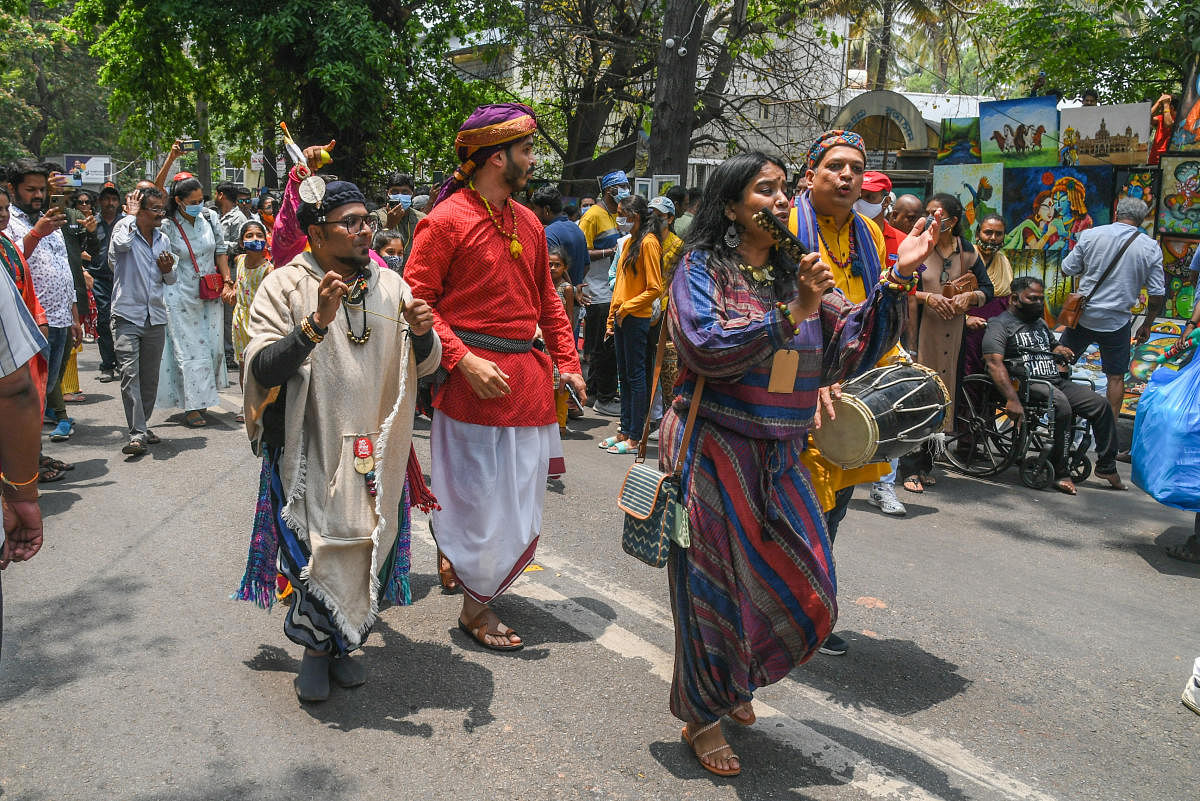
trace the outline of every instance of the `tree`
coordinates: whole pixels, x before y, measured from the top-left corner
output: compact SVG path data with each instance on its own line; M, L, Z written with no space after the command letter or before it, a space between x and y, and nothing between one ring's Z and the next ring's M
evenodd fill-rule
M287 120L294 135L307 142L337 140L336 171L344 178L364 182L379 169L452 161L453 134L474 103L474 98L443 58L451 38L483 23L490 13L507 13L507 6L488 0L270 0L245 4L214 4L205 0L79 0L72 22L82 29L96 31L92 53L102 61L101 81L112 89L109 113L127 120L121 136L129 145L163 148L179 133L197 131L196 103L207 103L211 133L203 144L211 152L218 139L240 154L274 145L278 120Z
M29 155L39 159L50 153L113 153L116 133L106 114L107 92L100 88L95 77L99 64L90 57L74 31L65 21L71 11L71 4L50 7L40 2L16 2L6 10L0 7L0 160Z
M1136 0L1021 0L1015 3L993 1L980 21L984 34L993 37L998 56L993 67L998 81L1011 89L1030 84L1041 71L1046 75L1045 85L1075 98L1088 89L1095 89L1104 103L1135 102L1156 99L1162 92L1177 90L1185 79L1190 58L1200 51L1200 5L1194 0L1164 0L1155 4Z

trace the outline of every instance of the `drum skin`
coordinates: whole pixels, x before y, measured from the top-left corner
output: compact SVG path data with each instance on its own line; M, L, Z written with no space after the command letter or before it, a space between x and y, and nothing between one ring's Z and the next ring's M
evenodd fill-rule
M918 364L895 364L871 369L841 386L842 398L834 400L835 419L825 421L812 432L814 443L824 457L846 469L853 469L872 462L886 461L907 454L941 429L951 399L948 390L936 372Z

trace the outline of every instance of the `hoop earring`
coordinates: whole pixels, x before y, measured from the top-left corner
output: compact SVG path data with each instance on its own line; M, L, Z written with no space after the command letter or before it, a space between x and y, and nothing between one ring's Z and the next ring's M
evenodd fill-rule
M741 243L740 234L735 222L731 221L724 235L723 239L724 243L729 249L733 250L739 247Z

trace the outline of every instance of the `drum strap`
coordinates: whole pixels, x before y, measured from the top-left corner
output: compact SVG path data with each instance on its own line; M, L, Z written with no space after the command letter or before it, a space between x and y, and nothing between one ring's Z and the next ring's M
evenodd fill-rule
M659 391L660 380L668 335L668 324L664 316L660 330L656 351L655 364L647 410L647 417L643 424L643 433L639 445L636 462L645 462L649 433L649 411L653 406L656 395ZM698 412L706 377L698 374L685 425L681 444L672 475L680 475Z

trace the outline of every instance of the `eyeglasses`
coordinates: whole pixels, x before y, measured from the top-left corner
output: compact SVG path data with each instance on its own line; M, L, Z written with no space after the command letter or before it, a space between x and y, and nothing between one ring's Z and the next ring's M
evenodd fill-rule
M148 207L141 210L155 216L165 216L165 210L163 207L159 207L153 208Z
M340 225L351 235L357 234L366 229L373 230L370 214L349 214L338 220L333 220L323 221L317 224L326 225Z

